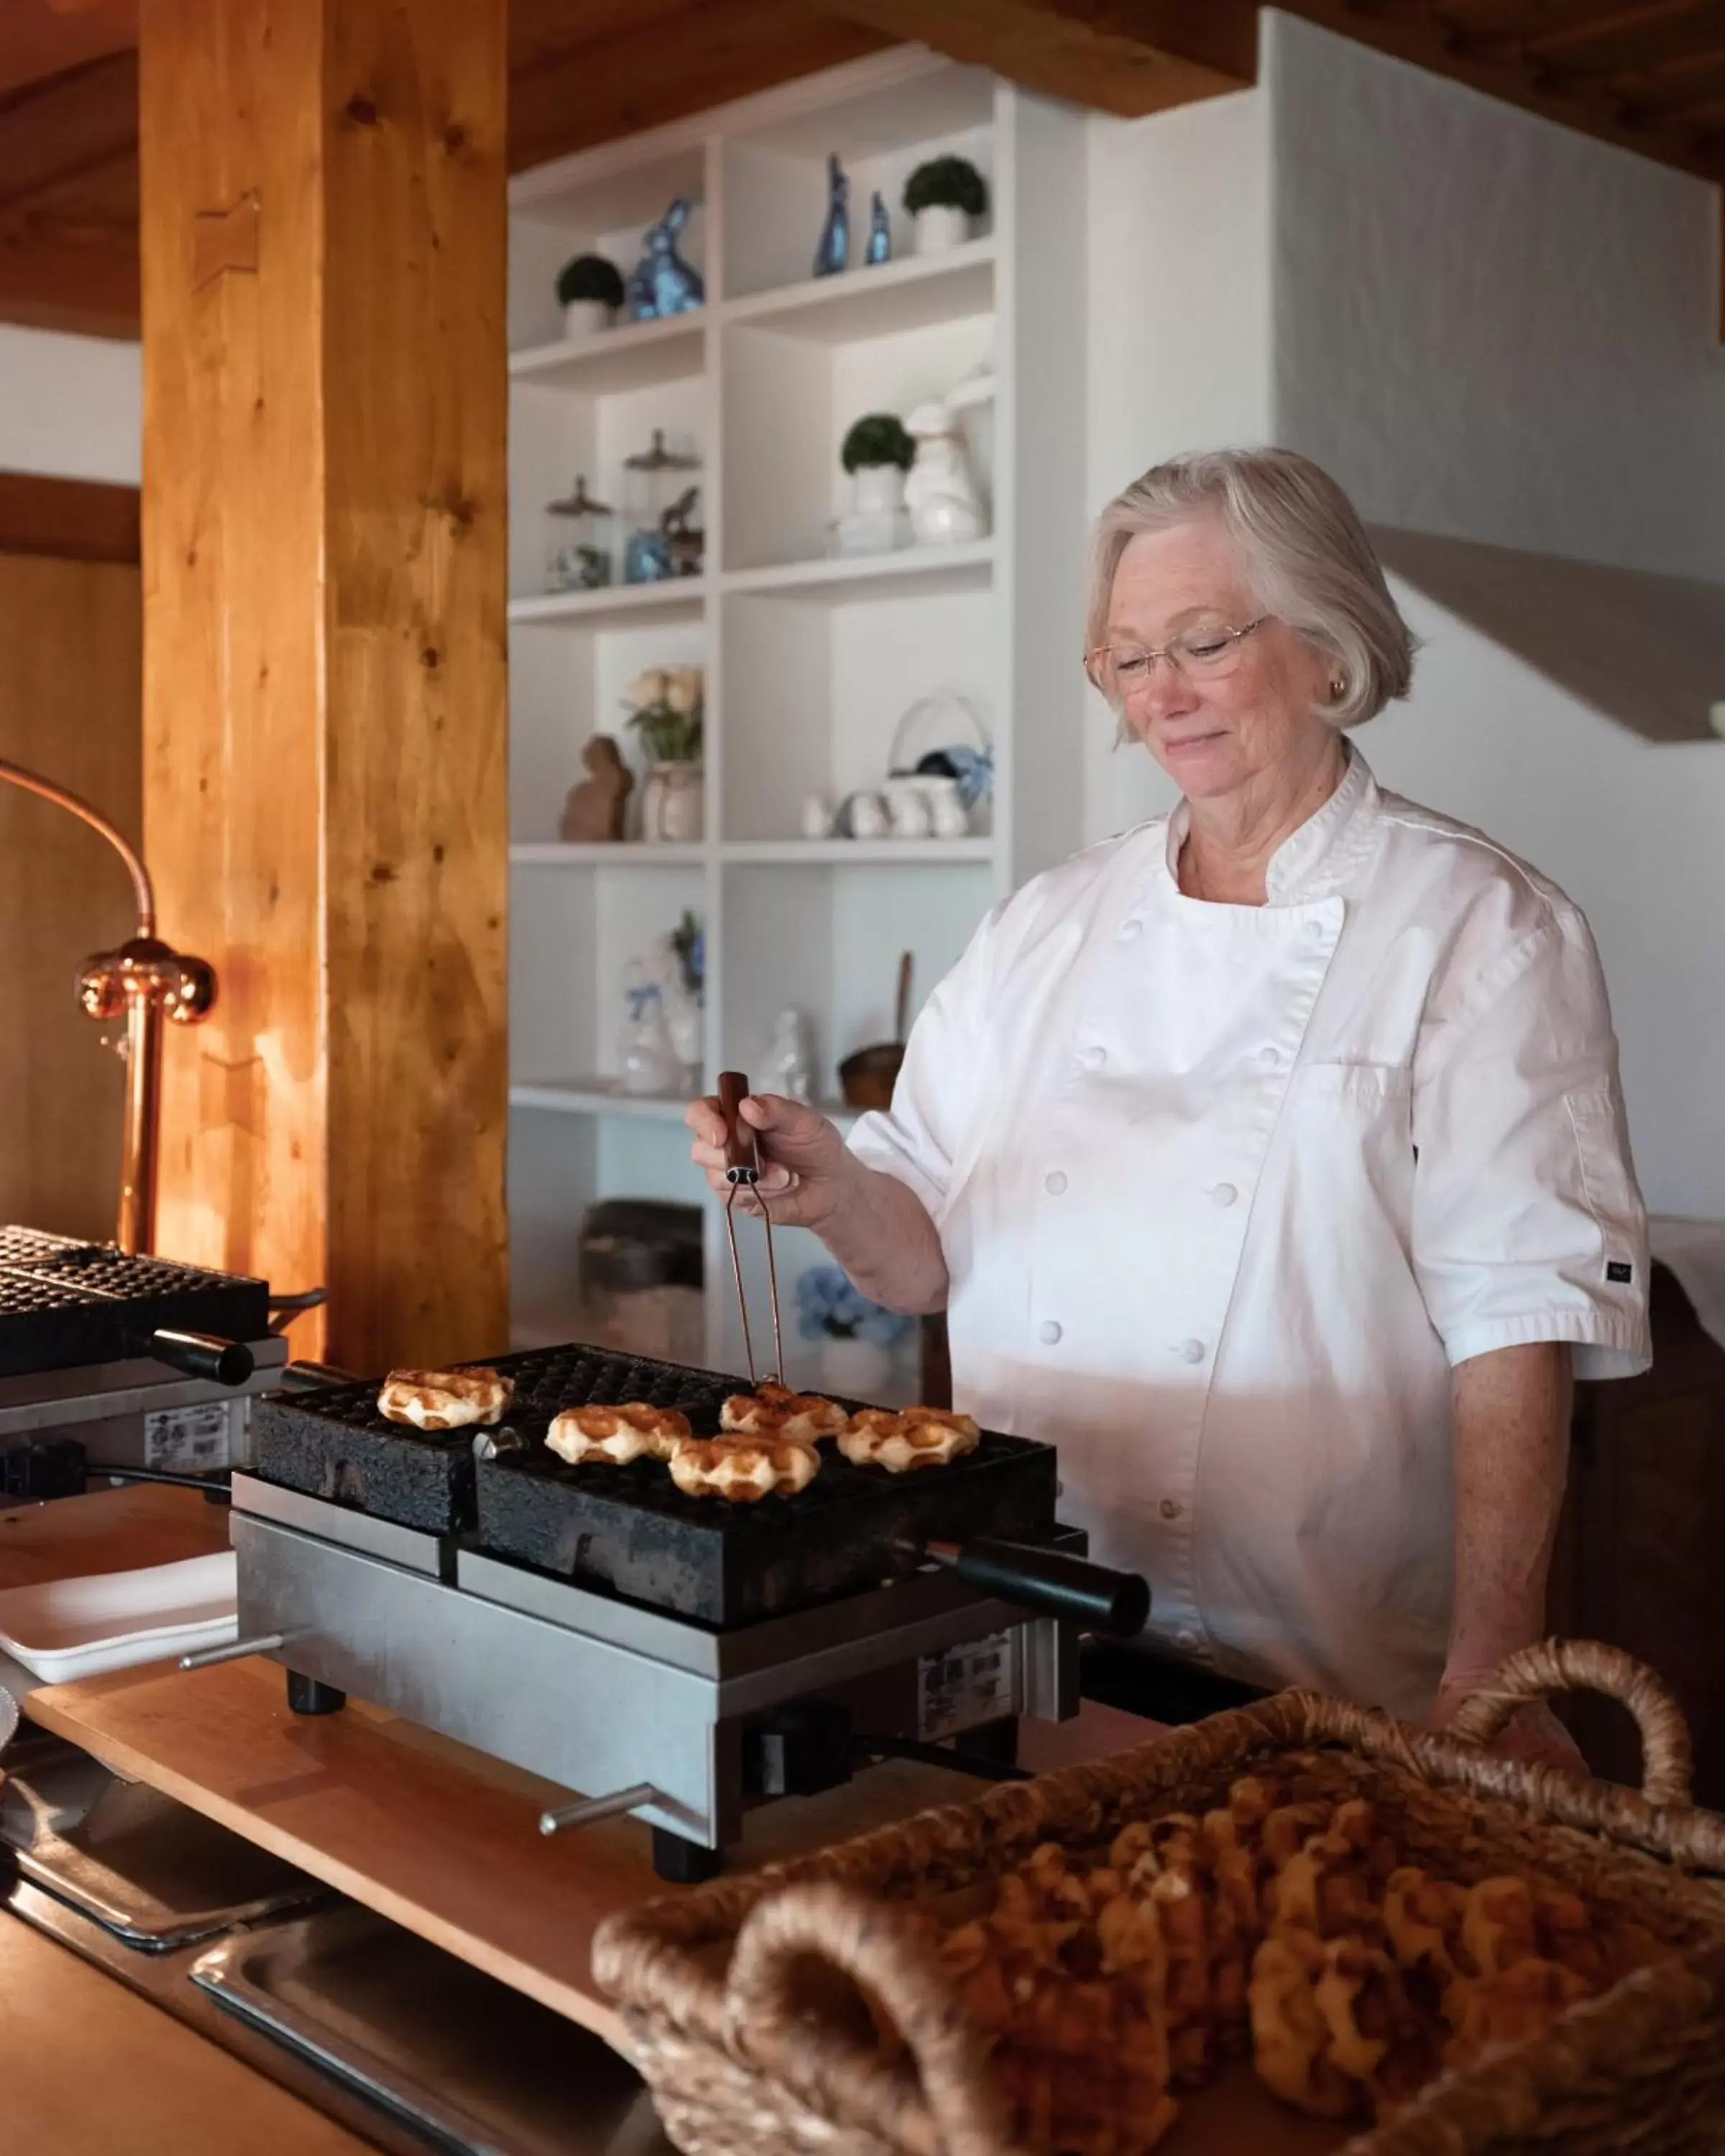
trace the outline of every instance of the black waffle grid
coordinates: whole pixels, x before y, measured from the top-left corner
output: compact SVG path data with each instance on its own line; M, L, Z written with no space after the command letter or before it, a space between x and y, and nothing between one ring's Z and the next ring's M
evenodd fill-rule
M829 1444L822 1446L822 1471L806 1489L781 1506L719 1506L679 1491L662 1462L643 1458L624 1466L596 1461L572 1466L547 1448L544 1438L556 1414L573 1406L639 1402L683 1413L696 1438L719 1435L721 1408L726 1399L749 1388L742 1378L577 1344L494 1358L486 1366L514 1380L514 1394L501 1428L526 1441L522 1451L504 1451L485 1471L526 1475L711 1527L716 1522L740 1531L824 1512L888 1483L907 1486L880 1467L854 1466ZM477 1433L470 1425L449 1433L423 1432L382 1416L377 1408L378 1384L375 1381L292 1396L295 1420L310 1419L439 1452L468 1453ZM988 1432L977 1449L942 1471L943 1488L1003 1461L1045 1450L1028 1440Z
M111 1246L83 1243L24 1227L0 1225L0 1372L13 1373L112 1360L138 1353L137 1337L162 1327L204 1331L228 1337L258 1338L267 1328L267 1289L261 1281L194 1268L158 1256L129 1255Z

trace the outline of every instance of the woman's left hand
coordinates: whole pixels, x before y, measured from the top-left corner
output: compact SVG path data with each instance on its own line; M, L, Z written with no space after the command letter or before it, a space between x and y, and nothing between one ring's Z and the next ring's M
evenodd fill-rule
M1531 1701L1516 1710L1489 1748L1527 1765L1548 1765L1582 1779L1591 1779L1591 1770L1572 1736L1543 1701ZM1489 1671L1457 1678L1445 1678L1427 1726L1435 1732L1445 1729L1466 1698L1488 1678Z

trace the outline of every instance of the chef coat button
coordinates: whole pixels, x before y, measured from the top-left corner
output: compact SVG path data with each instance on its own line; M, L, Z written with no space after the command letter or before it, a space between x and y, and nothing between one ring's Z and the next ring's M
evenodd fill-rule
M1199 1646L1199 1638L1195 1630L1189 1627L1183 1627L1176 1634L1177 1644L1183 1649L1194 1650Z
M1181 1342L1177 1351L1181 1359L1189 1363L1195 1364L1204 1361L1206 1352L1204 1343L1194 1337Z
M1104 1068L1107 1060L1106 1051L1099 1045L1091 1045L1081 1051L1080 1060L1084 1068L1094 1071Z
M1213 1201L1219 1208L1230 1208L1236 1201L1239 1194L1236 1187L1230 1183L1224 1182L1214 1187L1210 1193Z
M1163 1519L1172 1521L1179 1517L1182 1508L1178 1502L1170 1497L1165 1497L1160 1502L1159 1509Z
M1127 919L1122 926L1119 933L1122 940L1131 940L1142 934L1143 923L1141 920L1135 917Z
M1045 1345L1052 1346L1057 1344L1062 1337L1063 1328L1058 1322L1049 1320L1043 1322L1039 1329L1039 1337Z
M1276 1067L1282 1060L1282 1050L1275 1045L1267 1045L1260 1050L1259 1059L1261 1064L1267 1067Z
M1303 932L1306 940L1313 943L1322 941L1326 932L1324 922L1317 919L1308 920L1305 925Z
M1049 1194L1057 1197L1065 1194L1068 1188L1068 1179L1063 1172L1056 1170L1049 1173L1045 1179L1045 1188Z

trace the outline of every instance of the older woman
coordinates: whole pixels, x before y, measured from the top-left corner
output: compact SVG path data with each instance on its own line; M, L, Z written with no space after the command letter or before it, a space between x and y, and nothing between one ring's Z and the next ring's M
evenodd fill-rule
M1559 891L1486 837L1381 789L1345 732L1409 690L1414 648L1358 516L1335 483L1301 457L1276 451L1191 456L1153 468L1107 506L1098 527L1086 667L1120 718L1183 789L1178 809L1040 875L995 910L917 1020L890 1114L864 1118L849 1146L813 1111L767 1096L742 1111L762 1136L773 1217L812 1227L865 1292L901 1311L948 1312L957 1399L986 1424L1057 1444L1067 1512L1089 1529L1094 1553L1149 1576L1157 1643L1212 1672L1260 1684L1307 1683L1440 1725L1477 1676L1542 1631L1546 1573L1564 1477L1572 1377L1630 1374L1647 1364L1645 1224L1630 1161L1606 993L1587 924ZM708 1102L691 1108L695 1160L716 1177L721 1126Z

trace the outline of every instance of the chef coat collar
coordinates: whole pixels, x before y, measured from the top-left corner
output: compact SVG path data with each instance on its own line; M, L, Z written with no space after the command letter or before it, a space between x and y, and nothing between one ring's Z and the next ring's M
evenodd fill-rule
M1380 793L1366 760L1356 746L1344 739L1348 766L1334 793L1284 841L1271 857L1266 873L1266 899L1271 905L1291 905L1324 896L1342 889L1377 844ZM1183 798L1169 817L1164 859L1167 872L1178 886L1178 859L1190 826L1189 805Z

